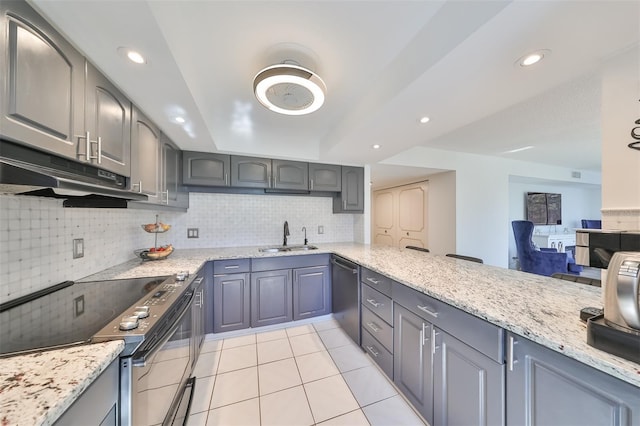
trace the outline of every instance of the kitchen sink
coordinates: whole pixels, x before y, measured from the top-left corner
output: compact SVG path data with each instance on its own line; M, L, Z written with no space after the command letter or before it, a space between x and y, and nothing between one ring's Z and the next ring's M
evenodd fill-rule
M294 251L299 251L314 250L318 247L311 245L292 245L290 246L271 246L258 249L260 252L269 253L283 252Z

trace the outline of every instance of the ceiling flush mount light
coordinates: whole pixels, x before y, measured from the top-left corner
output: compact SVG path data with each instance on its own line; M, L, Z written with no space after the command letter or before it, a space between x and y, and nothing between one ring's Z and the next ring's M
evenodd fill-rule
M421 118L420 117L419 121L421 124L425 124L429 122L430 120L430 118L426 116L425 116Z
M185 123L186 120L182 117L181 116L177 116L173 119L178 123L181 124Z
M517 64L522 67L527 67L535 64L539 62L543 59L551 54L551 51L547 49L541 49L523 56L516 61Z
M372 148L376 150L381 148L381 145L377 144L373 144L375 145L372 145Z
M135 50L127 47L119 47L117 50L119 54L125 57L134 63L139 64L146 64L147 61L142 54Z
M259 72L254 79L253 86L256 97L262 105L275 112L287 115L302 115L311 113L319 109L325 101L326 86L319 76L306 68L296 65L284 63L267 67Z

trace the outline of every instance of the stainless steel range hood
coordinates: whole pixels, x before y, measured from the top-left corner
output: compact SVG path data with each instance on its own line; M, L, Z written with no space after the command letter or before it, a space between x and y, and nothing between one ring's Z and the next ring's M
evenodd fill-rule
M53 197L65 199L64 206L69 207L99 207L126 208L128 200L145 201L149 198L143 194L132 192L126 189L126 178L107 171L31 149L1 140L0 157L0 193Z

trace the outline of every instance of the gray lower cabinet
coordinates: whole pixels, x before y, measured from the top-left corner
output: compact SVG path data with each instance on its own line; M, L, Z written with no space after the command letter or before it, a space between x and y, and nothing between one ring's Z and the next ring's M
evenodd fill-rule
M3 138L30 145L49 152L76 160L76 150L79 141L77 137L84 133L84 75L85 59L63 37L24 1L1 1L0 6L0 44L3 50L0 59L0 133Z
M161 155L162 151L161 146L161 134L159 128L140 111L134 106L132 109L132 134L131 138L132 142L132 160L131 189L147 195L149 203L159 204L161 200Z
M231 156L231 186L235 187L256 188L271 188L271 159L253 157L235 156Z
M317 191L340 192L342 189L342 174L340 165L336 165L313 163L308 163L309 177L309 191Z
M207 153L190 151L183 151L183 177L182 184L187 185L212 186L224 187L230 185L229 177L230 175L230 156L226 154Z
M250 273L238 273L236 274L214 275L213 314L213 330L215 333L242 329L250 327ZM214 262L215 269L217 262Z
M331 279L329 265L321 266L293 269L293 320L298 320L328 314L332 312L331 299Z
M89 162L96 166L124 176L131 176L131 163L130 159L131 147L131 102L102 74L90 63L86 62L85 117L86 131L78 146L78 159Z
M119 358L117 358L101 374L78 398L64 414L54 423L56 426L77 425L117 426L118 422L119 372Z
M498 363L452 336L436 327L435 331L434 372L434 410L433 425L505 425L504 391L505 369L504 364Z
M360 167L356 167L342 166L341 191L333 200L333 209L334 213L364 213L364 168Z
M251 274L251 327L257 327L290 321L293 319L292 306L292 273L291 269L257 272Z
M631 385L515 334L507 333L508 366L506 380L507 388L506 399L507 425L558 425L569 426L640 425L640 389Z
M429 423L433 425L433 352L431 346L431 339L434 328L432 324L424 320L415 314L396 303L394 309L394 383L415 408Z

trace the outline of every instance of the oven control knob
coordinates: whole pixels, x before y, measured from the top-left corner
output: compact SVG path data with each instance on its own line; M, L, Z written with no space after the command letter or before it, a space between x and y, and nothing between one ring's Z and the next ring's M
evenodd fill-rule
M128 317L123 317L122 320L119 325L119 329L123 331L127 331L132 330L138 327L138 317L136 316L130 316Z
M149 317L149 307L147 306L136 306L134 310L134 315L138 317L137 318L141 319Z

